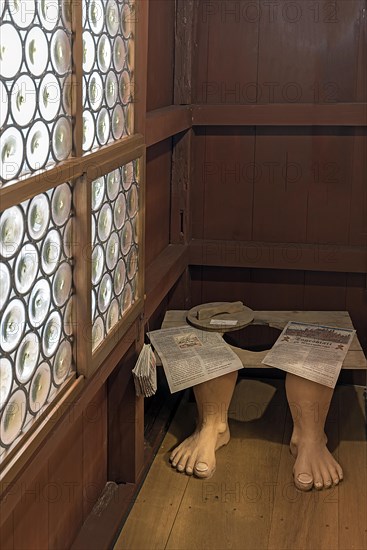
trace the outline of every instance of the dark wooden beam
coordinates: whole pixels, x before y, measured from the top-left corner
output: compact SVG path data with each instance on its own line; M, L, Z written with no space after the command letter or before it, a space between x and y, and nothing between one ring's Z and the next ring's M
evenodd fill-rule
M189 244L189 265L236 267L302 270L353 273L367 273L367 252L364 247L337 245L288 243L206 240L193 239Z
M255 126L358 126L367 127L367 103L353 103L317 104L288 104L244 105L235 104L231 105L192 105L193 113L192 122L194 126L223 126L227 125L238 126L248 125Z
M155 144L178 133L186 130L192 126L191 118L192 119L190 106L171 105L163 108L148 112L146 118L146 142L147 146Z

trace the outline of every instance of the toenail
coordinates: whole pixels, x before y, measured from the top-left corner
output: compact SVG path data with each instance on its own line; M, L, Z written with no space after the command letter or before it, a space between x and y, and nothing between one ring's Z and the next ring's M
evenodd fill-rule
M182 465L178 465L177 468L178 471L182 472L184 468L183 467Z
M332 481L333 480L329 479L325 481L325 485L326 487L330 487L332 483Z
M307 484L311 483L313 479L311 475L307 473L302 473L298 475L297 478L298 481L303 484Z
M208 465L206 463L202 462L198 462L195 467L196 470L202 472L208 470Z
M316 481L315 486L317 489L322 488L323 484L321 482L317 482Z
M337 485L339 482L339 478L335 478L333 481L334 485Z
M193 471L192 468L186 468L186 473L190 475L194 472Z

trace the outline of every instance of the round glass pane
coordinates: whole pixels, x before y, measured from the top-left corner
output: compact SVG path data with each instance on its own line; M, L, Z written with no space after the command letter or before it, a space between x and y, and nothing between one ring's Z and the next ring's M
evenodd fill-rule
M54 120L60 110L61 102L61 92L59 82L55 76L51 73L47 73L43 78L40 85L39 92L39 105L40 111L42 118L48 121Z
M92 349L94 350L100 345L104 338L105 334L105 330L103 321L101 317L97 317L97 318L94 323L92 329Z
M117 78L114 72L110 71L107 76L106 83L106 87L105 92L107 104L109 108L112 108L116 103L118 95L118 85Z
M105 203L102 207L98 219L98 235L101 242L105 242L111 233L112 223L112 212L111 208L109 204Z
M68 36L65 31L61 29L57 29L57 31L53 35L51 41L51 58L52 64L55 70L59 75L63 75L70 70L71 64L71 50L70 41Z
M25 327L25 308L23 302L18 299L13 299L8 305L5 310L0 323L0 344L2 349L6 352L10 352L14 350L22 339Z
M126 214L126 201L125 197L123 193L120 193L117 198L115 202L114 209L114 222L117 229L120 230L122 227L124 223Z
M14 83L11 93L11 109L13 118L17 125L22 126L27 126L33 118L36 108L36 88L34 83L30 77L26 75L21 75Z
M104 268L104 251L102 245L96 245L93 250L92 255L92 282L94 285L98 284L102 276Z
M133 302L133 298L131 286L128 282L125 286L124 290L121 297L121 307L123 312L127 311L131 306Z
M117 196L119 191L121 178L120 177L120 170L118 169L113 170L115 171L110 172L107 176L107 193L108 197L111 201L115 200Z
M72 348L70 342L66 340L62 341L56 354L54 363L53 368L53 373L55 382L58 386L66 379L70 371L72 363Z
M91 34L89 31L83 31L83 69L84 73L89 73L92 69L94 65L95 59L95 43Z
M45 34L41 28L35 26L30 29L26 37L25 46L25 57L28 68L31 74L38 77L46 70L48 59L48 53L49 51L47 39Z
M111 36L115 36L117 34L119 27L119 10L117 4L115 0L108 0L106 11L106 19L107 27L108 31Z
M134 217L137 212L138 208L138 191L136 185L132 186L128 194L127 205L128 203L128 212L130 217Z
M69 299L65 308L64 319L64 328L65 334L70 337L73 333L73 305L74 301L72 295Z
M124 129L124 112L122 106L119 104L115 106L112 116L112 130L113 136L115 140L119 139L122 137Z
M133 163L131 162L123 166L122 173L122 178L123 186L125 190L129 190L132 184L134 177L134 170Z
M99 210L104 199L105 187L104 177L100 177L98 178L92 182L92 208L94 211Z
M52 290L53 298L55 303L58 307L62 307L66 302L70 294L72 285L72 273L71 266L66 262L61 264L56 273L53 280L53 286Z
M35 281L39 267L38 251L34 245L30 243L28 243L23 246L18 255L15 264L15 270L14 274L15 286L20 294L24 294L28 293Z
M0 25L0 40L1 62L1 74L4 79L13 79L19 70L22 62L22 43L18 33L11 23L5 23Z
M103 34L100 38L98 43L97 50L97 59L99 68L102 73L106 73L110 67L111 63L112 51L110 40L107 35Z
M100 145L105 145L109 137L110 131L110 120L108 112L106 108L103 108L99 113L97 119L97 137Z
M13 382L13 378L12 367L11 362L6 358L0 358L0 411L4 406L10 393Z
M37 281L32 290L28 306L29 321L32 326L36 328L40 327L43 323L47 315L50 308L51 302L51 294L49 282L45 279L41 279Z
M113 51L113 61L116 71L118 72L122 71L123 68L125 63L126 55L126 51L124 42L121 36L117 36L114 42Z
M27 160L30 166L34 170L38 170L44 166L49 156L50 138L48 129L45 123L41 121L37 121L31 128L28 134L27 139L26 148Z
M40 411L46 402L50 391L51 385L51 371L49 365L46 363L42 363L38 368L35 373L30 386L29 395L29 406L32 412L35 414Z
M44 329L42 337L42 344L43 352L46 357L50 357L55 354L58 347L61 335L62 327L62 320L60 315L58 311L53 311L47 320Z
M59 0L39 0L38 5L38 14L43 28L49 31L54 29L59 19Z
M121 247L123 255L127 254L132 244L133 240L133 231L132 226L130 221L127 221L124 226L122 231L121 238Z
M103 29L105 17L103 5L101 0L91 0L89 3L88 18L91 29L94 33L99 35Z
M127 273L129 280L132 280L135 276L137 272L138 268L138 256L136 248L134 247L129 254L128 258L127 259Z
M41 265L43 270L46 275L51 275L56 269L59 263L60 258L62 249L62 245L60 236L59 232L55 230L50 230L47 234L44 241L41 252Z
M32 376L36 368L40 351L39 340L37 334L31 332L26 334L19 346L16 354L15 363L15 369L17 380L24 385Z
M95 131L94 120L91 112L87 110L83 112L83 151L88 151L91 149L95 136Z
M48 200L46 194L40 194L33 198L30 203L28 211L27 224L28 230L30 237L34 240L38 240L42 238L47 230L49 224L50 216L50 208Z
M65 224L68 219L70 215L72 198L72 194L69 185L65 183L57 187L54 192L52 199L52 203L51 207L52 217L56 225L61 226Z
M4 211L0 217L0 253L3 257L8 258L12 257L18 250L24 238L24 224L22 211L17 205Z
M107 243L106 258L106 260L107 266L109 270L113 270L117 263L119 255L119 238L116 232L112 233Z
M16 178L22 167L23 161L23 155L24 149L22 136L19 130L14 127L8 127L0 137L0 177L5 180L8 181Z
M95 111L99 110L102 103L103 97L103 84L102 79L98 72L93 72L89 80L88 87L88 96L91 108Z
M65 229L63 238L64 250L66 257L70 259L73 255L73 226L74 228L73 218L71 218L67 223Z
M10 277L10 273L8 268L5 264L1 262L0 265L0 309L2 309L6 302L8 298L10 290L11 284Z
M52 141L54 154L57 160L60 161L67 158L70 154L72 146L72 130L70 122L67 118L61 117L57 121L53 131Z
M0 440L4 446L9 446L17 437L20 433L24 422L27 408L26 405L26 392L22 389L18 389L13 393L3 411L0 424Z
M0 126L1 128L4 124L8 114L8 110L9 100L8 93L6 88L2 81L0 81Z
M120 259L117 264L116 268L114 272L114 291L116 296L120 295L123 289L125 282L126 273L126 269L124 261Z
M122 32L125 39L127 39L131 37L132 33L134 18L134 10L133 6L128 4L124 4L122 11L121 17L122 27Z
M113 299L107 312L106 327L108 333L117 323L119 319L119 305L117 299Z
M100 284L98 291L98 307L101 313L104 313L107 309L111 301L112 293L112 282L111 278L109 274L105 274Z
M131 84L129 72L125 70L121 73L119 85L120 96L121 100L124 105L128 104L131 99Z

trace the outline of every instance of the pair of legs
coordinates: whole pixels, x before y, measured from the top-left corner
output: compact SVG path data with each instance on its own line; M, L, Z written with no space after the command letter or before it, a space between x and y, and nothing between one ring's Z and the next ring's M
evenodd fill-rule
M324 430L325 422L334 390L327 387L291 374L287 373L286 382L286 392L294 424L290 447L291 452L295 459L294 472L294 482L299 489L303 490L328 488L339 483L343 478L342 470L327 448L327 440ZM227 415L237 378L237 371L214 379L194 387L194 392L198 408L198 421L196 431L175 449L170 456L171 463L178 471L204 478L210 477L215 471L215 451L230 440Z

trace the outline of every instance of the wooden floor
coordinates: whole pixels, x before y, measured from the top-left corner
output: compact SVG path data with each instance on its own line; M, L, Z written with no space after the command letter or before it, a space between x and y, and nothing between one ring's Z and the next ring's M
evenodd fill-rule
M332 550L367 549L367 455L365 410L362 387L342 386L336 389L328 420L327 431L331 449L344 468L345 479L339 487L320 492L301 493L294 488L291 476L293 461L288 449L291 427L282 380L262 381L242 380L237 386L230 413L231 440L228 446L217 452L217 470L210 480L200 480L178 473L169 466L168 458L170 449L191 431L194 421L195 404L183 402L179 408L116 544L115 549L151 550L156 549L185 550L264 549L280 550L293 549Z

